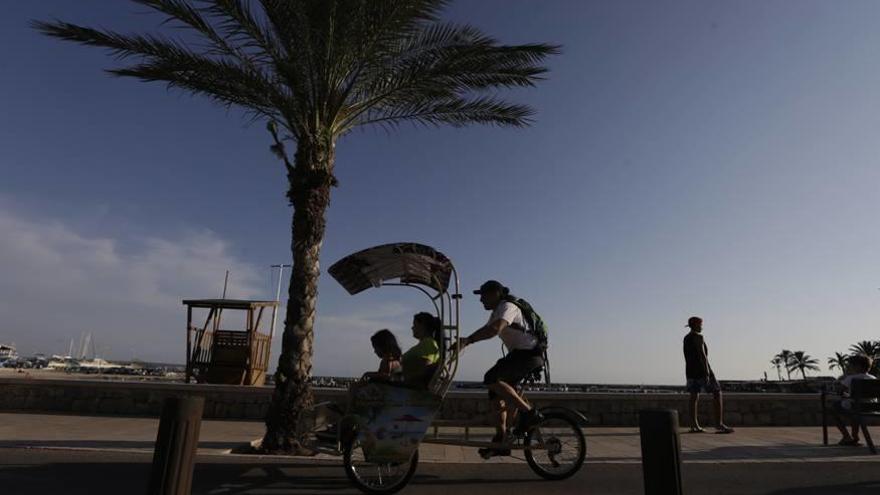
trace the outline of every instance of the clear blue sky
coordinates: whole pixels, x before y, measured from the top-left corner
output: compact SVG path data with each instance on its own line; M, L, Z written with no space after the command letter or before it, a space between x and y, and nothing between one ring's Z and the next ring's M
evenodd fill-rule
M329 212L323 267L360 248L398 240L424 241L451 256L467 290L495 277L534 303L550 325L554 378L573 382L682 383L682 327L690 314L704 316L711 361L721 379L759 379L781 347L804 351L822 360L858 340L880 338L877 208L880 136L880 6L875 2L615 2L498 0L454 3L447 17L477 25L505 42L550 42L564 45L564 54L551 60L549 79L535 89L515 93L538 110L536 125L522 130L478 128L354 132L338 144L338 181ZM268 264L289 261L289 221L282 167L269 152L265 128L190 95L101 73L115 62L103 52L39 36L27 26L30 19L56 18L126 31L156 30L160 19L125 1L10 2L0 22L0 279L0 342L15 342L22 353L67 351L68 340L90 330L107 356L182 362L185 314L180 298L219 296L225 268L232 270L231 296L267 297L274 293ZM352 298L324 276L316 328L315 374L357 374L375 365L367 343L370 331L388 326L409 346L409 315L426 307L418 296L389 289ZM477 380L499 354L499 345L484 343L465 354L460 378ZM465 298L465 331L477 328L487 316L473 296Z

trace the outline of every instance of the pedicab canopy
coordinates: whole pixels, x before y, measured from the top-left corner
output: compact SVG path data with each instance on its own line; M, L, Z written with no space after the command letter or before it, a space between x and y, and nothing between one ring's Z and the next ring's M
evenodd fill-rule
M330 275L340 283L350 294L354 295L372 287L379 287L385 282L399 279L400 283L409 284L418 284L432 288L439 293L446 293L453 269L451 261L444 255L430 246L416 243L392 243L369 248L350 255L340 260L329 268Z

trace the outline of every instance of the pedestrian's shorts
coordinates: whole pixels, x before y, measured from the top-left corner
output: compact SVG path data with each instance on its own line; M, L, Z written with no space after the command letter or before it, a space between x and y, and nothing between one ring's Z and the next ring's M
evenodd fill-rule
M686 388L687 392L692 393L716 393L721 391L720 385L713 374L708 377L693 379L687 379Z

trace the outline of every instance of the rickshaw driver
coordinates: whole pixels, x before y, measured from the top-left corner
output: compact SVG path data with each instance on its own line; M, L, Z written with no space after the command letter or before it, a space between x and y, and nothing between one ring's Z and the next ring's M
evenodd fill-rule
M540 413L521 397L514 387L534 371L544 365L543 354L536 338L527 331L527 324L520 309L513 303L504 299L510 291L498 281L489 280L473 293L480 295L480 300L486 310L492 311L488 323L468 336L459 339L459 350L478 341L490 339L497 336L502 340L509 352L487 371L484 377L484 382L489 390L492 412L490 418L496 429L496 435L492 438L493 443L505 443L507 439L507 424L516 410L521 411L513 434L520 435L543 419ZM480 449L480 454L487 458L493 456L510 455L510 449L500 448L498 449Z

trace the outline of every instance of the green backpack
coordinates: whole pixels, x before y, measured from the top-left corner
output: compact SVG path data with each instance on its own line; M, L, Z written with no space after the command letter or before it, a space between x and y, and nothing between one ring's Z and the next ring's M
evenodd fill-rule
M513 327L531 334L535 337L540 347L546 351L548 344L548 329L540 316L529 303L525 300L512 295L507 295L504 300L513 304L519 308L522 313L525 320L530 329L521 329L517 326Z

